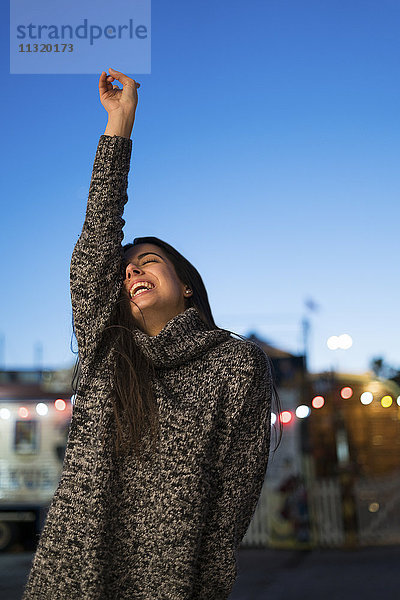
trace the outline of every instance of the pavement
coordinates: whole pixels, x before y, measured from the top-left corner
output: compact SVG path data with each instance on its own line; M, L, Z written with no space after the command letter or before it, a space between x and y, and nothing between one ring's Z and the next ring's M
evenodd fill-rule
M351 550L333 549L291 550L260 549L242 548L238 554L238 576L229 600L400 600L400 546L391 546L377 546ZM32 552L16 552L12 553L0 553L0 600L21 600L23 588L28 574L33 556Z
M238 556L238 576L230 600L400 600L400 546L386 546L366 547L352 550L332 549L294 550L266 550L241 549Z

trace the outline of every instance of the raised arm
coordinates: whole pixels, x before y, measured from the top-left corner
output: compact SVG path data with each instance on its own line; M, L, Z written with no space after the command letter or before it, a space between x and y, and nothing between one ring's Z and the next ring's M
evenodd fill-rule
M104 134L100 138L95 156L89 192L85 219L81 233L72 253L70 269L70 286L74 325L80 359L83 363L95 350L101 334L111 314L113 307L119 296L124 276L124 264L122 246L124 221L122 217L127 197L128 176L132 147L131 135L138 99L137 88L141 85L122 73L109 68L111 75L101 72L99 83L100 100L108 114L108 121ZM112 83L115 79L123 85L122 89Z

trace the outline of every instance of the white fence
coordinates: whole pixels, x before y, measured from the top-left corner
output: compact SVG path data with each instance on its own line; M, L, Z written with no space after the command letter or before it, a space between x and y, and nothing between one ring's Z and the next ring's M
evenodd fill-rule
M400 544L400 472L399 472L382 477L378 477L365 479L359 479L354 486L354 492L356 504L358 523L358 537L360 545L365 545L372 544L376 545L391 544Z
M386 477L363 479L356 481L353 490L358 528L356 540L359 545L400 544L400 472ZM345 535L340 483L338 478L325 478L315 482L307 488L307 499L309 523L309 546L341 547L345 542ZM243 547L266 547L270 546L285 547L301 547L295 537L296 532L289 520L282 517L282 506L287 495L277 492L264 484L255 513L241 545Z
M268 489L267 485L264 483L258 504L252 520L246 534L243 539L241 546L246 547L244 546L250 547L254 546L259 547L266 547L270 545L270 524L271 508L273 501L273 497Z

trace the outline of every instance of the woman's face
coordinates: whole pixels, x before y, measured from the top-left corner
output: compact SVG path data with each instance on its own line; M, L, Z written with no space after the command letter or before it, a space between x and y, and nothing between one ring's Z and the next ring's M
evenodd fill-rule
M143 243L134 246L125 252L126 265L124 287L130 298L130 303L132 314L139 328L152 336L157 335L171 318L185 310L185 299L193 294L184 292L189 288L180 281L171 262L166 256L161 248L153 244ZM148 284L146 288L140 287L140 283Z

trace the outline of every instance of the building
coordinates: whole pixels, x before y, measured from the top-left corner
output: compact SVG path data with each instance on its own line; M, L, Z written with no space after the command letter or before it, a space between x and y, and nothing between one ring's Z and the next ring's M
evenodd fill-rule
M313 390L313 398L320 399L321 407L313 410L309 418L307 431L309 443L309 451L314 463L315 477L319 478L335 475L342 469L351 469L355 475L363 477L381 476L400 470L400 388L395 382L378 378L370 372L359 375L345 373L328 372L309 375Z
M28 544L28 548L33 548L44 523L44 519L60 478L64 457L72 411L70 378L67 372L22 370L16 371L0 371L0 550L5 550L19 544Z

